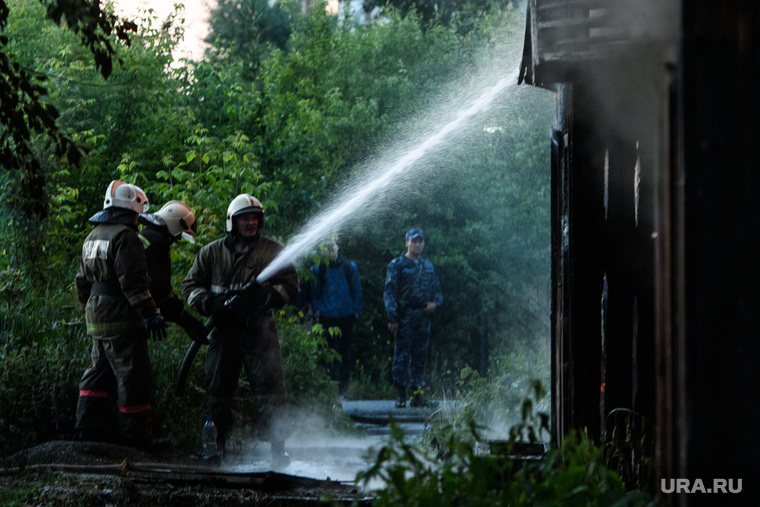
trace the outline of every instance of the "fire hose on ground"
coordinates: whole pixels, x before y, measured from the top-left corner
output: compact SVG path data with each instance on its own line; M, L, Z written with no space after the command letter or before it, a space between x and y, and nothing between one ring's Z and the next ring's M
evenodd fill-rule
M177 395L184 395L188 376L193 362L201 346L200 342L192 341L183 359L177 379L177 382L175 391Z

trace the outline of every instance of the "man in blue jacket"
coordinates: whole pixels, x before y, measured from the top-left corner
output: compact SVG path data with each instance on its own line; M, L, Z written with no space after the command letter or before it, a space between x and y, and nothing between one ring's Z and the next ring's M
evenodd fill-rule
M384 303L389 323L388 328L394 338L394 358L392 368L392 374L397 393L396 408L406 407L408 386L416 392L411 405L416 406L425 404L420 392L425 383L424 372L431 332L430 317L443 302L442 291L432 263L421 257L425 242L423 230L415 228L408 231L405 237L406 253L394 259L388 264L384 295Z
M310 286L310 300L312 312L325 331L334 327L340 330L339 334L327 334L328 345L342 356L339 365L333 364L329 366L332 379L338 381L340 395L346 397L350 381L352 356L351 349L354 338L356 320L363 306L363 298L358 269L355 263L343 259L336 241L331 241L321 252L330 258L329 262L323 262L311 268L316 280Z

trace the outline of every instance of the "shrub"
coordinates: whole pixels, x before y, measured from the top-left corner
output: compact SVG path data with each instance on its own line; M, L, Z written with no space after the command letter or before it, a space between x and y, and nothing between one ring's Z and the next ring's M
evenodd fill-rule
M558 448L551 449L540 459L528 458L518 452L525 438L535 443L543 431L548 431L548 416L533 413L531 398L526 398L523 403L523 421L513 427L506 445L497 445L482 438L473 420L466 429L456 431L450 426L438 430L439 440L434 440L435 445L413 445L406 440L402 430L393 423L390 440L379 451L373 465L357 475L357 482L365 487L380 481L383 485L375 491L374 506L449 506L472 505L476 506L531 505L574 506L651 505L650 495L639 491L627 491L618 474L605 464L601 449L584 432L571 432Z
M50 440L73 439L79 380L89 362L90 339L84 334L84 325L55 325L44 333L33 333L37 340L22 346L16 333L31 334L26 323L17 321L0 349L0 394L0 455L7 456L22 449ZM151 342L149 346L156 386L153 404L154 433L171 439L177 448L184 451L200 449L200 430L206 405L203 372L205 348L201 349L192 365L185 394L176 394L177 376L190 341L179 326L170 325L169 336L161 342ZM322 337L320 327L305 328L299 324L299 317L281 311L277 316L290 406L294 411L306 411L318 418L328 428L349 428L350 422L338 403L337 390L320 364L333 356ZM245 430L249 418L243 415L252 411L245 378L241 372L241 388L237 391L236 400L239 423L238 441L248 436Z

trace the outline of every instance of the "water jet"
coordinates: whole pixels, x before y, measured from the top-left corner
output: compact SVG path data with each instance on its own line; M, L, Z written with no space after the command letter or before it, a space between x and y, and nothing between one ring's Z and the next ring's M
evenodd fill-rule
M507 88L516 84L518 71L514 71L500 79L494 84L487 88L472 102L461 108L454 118L433 134L410 145L411 147L387 161L376 162L368 178L348 187L342 195L348 197L343 200L339 199L330 207L313 218L308 225L295 235L291 243L261 272L256 281L263 282L280 270L296 261L300 257L312 249L328 235L350 220L360 211L366 212L373 202L375 196L397 180L410 168L432 150L451 138L479 113L483 111Z

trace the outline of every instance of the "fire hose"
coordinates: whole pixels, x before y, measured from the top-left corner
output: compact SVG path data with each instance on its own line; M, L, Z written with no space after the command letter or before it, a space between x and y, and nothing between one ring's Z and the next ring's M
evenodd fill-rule
M178 375L176 389L176 395L184 395L187 379L189 374L190 368L197 354L201 347L200 343L193 341L189 347L185 355Z
M181 365L177 380L175 391L177 395L183 395L184 393L191 366L202 344L194 340L188 348ZM234 308L238 303L241 296L259 291L261 290L261 285L255 280L253 280L238 290L229 291L229 297L224 303L224 307L228 310ZM208 335L215 326L215 319L213 315L206 323L204 327Z

